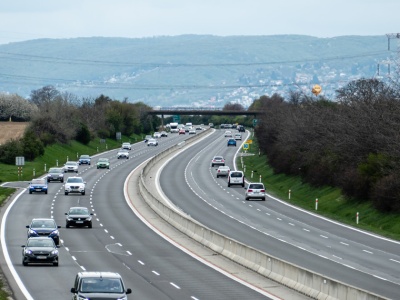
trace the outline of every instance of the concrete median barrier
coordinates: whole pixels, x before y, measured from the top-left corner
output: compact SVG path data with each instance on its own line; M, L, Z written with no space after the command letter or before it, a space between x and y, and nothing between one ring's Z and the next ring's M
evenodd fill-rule
M166 158L171 155L183 150L198 139L202 137L207 132L202 132L185 141L185 143L180 143L168 149L152 158L143 169L140 176L137 181L139 191L147 204L162 218L177 229L191 238L220 254L243 266L312 298L317 299L373 300L386 299L382 297L346 284L316 273L272 256L267 253L260 251L221 234L216 231L206 227L190 217L171 208L157 194L153 194L146 186L147 175L152 171L151 169L157 162ZM156 176L152 176L153 181Z

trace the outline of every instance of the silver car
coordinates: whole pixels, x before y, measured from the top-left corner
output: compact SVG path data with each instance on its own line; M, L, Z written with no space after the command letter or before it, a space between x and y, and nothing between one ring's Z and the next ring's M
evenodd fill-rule
M217 170L216 177L218 178L222 176L228 176L230 172L230 167L228 166L219 166Z
M125 149L122 149L118 151L117 155L117 159L124 158L129 159L129 151Z
M67 161L64 166L64 170L65 174L67 172L74 172L78 173L78 166L79 166L78 162L74 161Z
M245 198L246 200L255 199L260 199L264 201L265 201L265 188L263 183L249 183L247 187L246 186Z

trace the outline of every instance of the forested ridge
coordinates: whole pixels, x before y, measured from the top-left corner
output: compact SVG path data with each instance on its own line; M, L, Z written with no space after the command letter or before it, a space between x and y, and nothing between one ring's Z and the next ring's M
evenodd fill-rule
M390 86L376 79L362 79L352 82L337 91L337 99L333 101L320 97L310 97L294 92L287 101L277 94L270 97L264 96L254 102L250 109L258 109L264 111L255 130L261 151L267 155L269 164L273 167L275 172L301 176L306 182L319 186L329 185L339 187L350 201L371 201L378 210L386 212L400 212L400 101L398 85Z

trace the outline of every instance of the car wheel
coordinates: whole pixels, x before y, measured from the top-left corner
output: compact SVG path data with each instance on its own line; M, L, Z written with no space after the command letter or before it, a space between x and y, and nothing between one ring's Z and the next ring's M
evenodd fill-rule
M91 222L88 226L88 228L92 228L92 224Z
M28 266L28 264L25 260L24 257L22 261L23 266Z
M216 177L219 178L218 174Z
M65 227L67 228L70 228L69 222L68 224L67 222Z
M68 195L68 192L65 192L65 195Z
M45 194L48 194L48 191L45 191Z
M53 266L57 266L58 267L59 266L59 262L57 261L58 262L53 262Z
M250 198L246 197L245 200L248 201L249 199Z
M264 198L266 197L262 198L262 202L263 201L267 200Z
M229 181L228 183L228 187L232 186L231 185Z
M246 186L244 185L246 184L242 183L242 187Z
M32 191L29 191L29 194L32 194Z
M62 183L65 181L62 179L61 182Z
M81 195L85 195L85 191L84 190L81 194Z
M78 173L78 169L77 171L74 172Z
M59 238L55 238L57 239L54 239L54 241L57 246L60 245L60 241Z

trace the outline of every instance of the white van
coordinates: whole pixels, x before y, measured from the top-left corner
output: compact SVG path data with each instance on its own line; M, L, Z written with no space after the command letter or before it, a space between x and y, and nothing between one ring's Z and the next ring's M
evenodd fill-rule
M230 187L232 185L242 185L243 188L245 186L244 173L241 171L231 171L228 176L228 187Z

